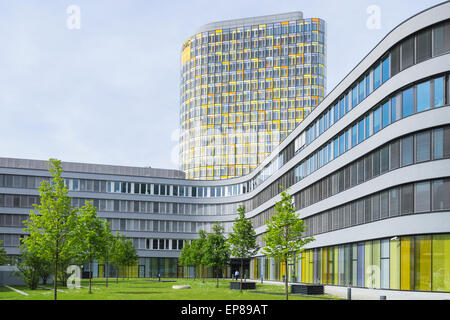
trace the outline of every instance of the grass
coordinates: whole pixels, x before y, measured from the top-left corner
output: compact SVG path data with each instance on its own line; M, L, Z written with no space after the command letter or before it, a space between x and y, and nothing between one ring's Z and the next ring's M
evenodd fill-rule
M105 278L97 278L92 280L92 295L88 291L88 280L81 280L81 286L87 288L73 289L69 289L66 287L57 287L65 292L58 291L58 300L285 300L284 291L284 286L273 284L256 284L256 290L243 290L242 294L239 290L230 290L229 285L230 279L223 279L219 280L219 288L216 288L216 279L206 279L204 283L201 279L163 279L166 280L171 280L176 282L159 282L154 279L145 279L141 278L129 279L119 279L118 284L115 279L109 279L109 284L106 288ZM36 290L30 290L25 286L11 286L17 289L29 294L28 296L22 295L5 287L0 287L0 300L53 300L53 290L39 288ZM313 296L307 296L296 294L289 294L289 300L296 300L335 299L335 298L327 295ZM172 289L172 285L190 285L191 289L182 289L178 290ZM52 283L45 287L52 289ZM251 291L259 291L265 293L257 293Z

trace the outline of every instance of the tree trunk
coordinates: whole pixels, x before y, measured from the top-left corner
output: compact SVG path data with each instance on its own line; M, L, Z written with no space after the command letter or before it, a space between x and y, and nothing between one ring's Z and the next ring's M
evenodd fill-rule
M218 269L216 266L216 271L217 283L216 287L219 288L219 277L218 279L219 275Z
M286 300L288 300L288 262L286 258L285 263L285 286Z
M106 259L105 264L104 271L106 278L106 287L108 287L108 270L109 264L107 258Z
M58 275L57 271L58 267L57 269L58 259L58 255L56 255L55 263L54 270L55 268L54 275L54 300L57 300L57 275Z
M89 263L89 294L93 293L92 292L91 289L92 273L92 261L90 258Z
M242 289L243 273L243 260L241 257L241 266L240 270L241 268L240 281L240 291L242 294Z

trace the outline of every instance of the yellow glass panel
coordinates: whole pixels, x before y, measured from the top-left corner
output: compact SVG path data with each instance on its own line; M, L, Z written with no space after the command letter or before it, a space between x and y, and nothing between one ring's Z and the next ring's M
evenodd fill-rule
M334 257L333 255L334 261L334 280L333 284L336 285L338 285L338 281L339 281L338 277L339 275L339 271L338 252L338 246L335 246L334 249Z
M431 236L417 236L415 240L415 256L414 254L415 262L415 290L424 291L431 291Z
M400 289L400 250L401 246L399 240L390 240L390 289Z
M372 272L372 241L366 241L364 245L364 254L365 262L364 260L365 272L365 276L366 282L364 286L369 288L373 288L373 279L371 278Z
M432 253L433 251L432 274L432 291L450 291L450 234L445 235L433 235L432 246L433 244Z
M322 268L322 284L327 284L327 264L328 257L327 256L327 248L322 248Z
M380 240L376 240L372 241L372 264L374 267L372 275L374 282L374 287L376 288L380 288L381 274L381 266L380 255L381 253Z
M400 255L401 259L400 263L401 269L401 283L400 290L413 290L414 270L414 258L413 260L414 252L414 238L410 237L402 237L400 247Z

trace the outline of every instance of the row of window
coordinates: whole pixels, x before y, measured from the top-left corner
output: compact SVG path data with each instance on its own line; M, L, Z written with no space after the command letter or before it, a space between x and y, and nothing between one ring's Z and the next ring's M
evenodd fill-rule
M346 204L304 219L305 223L309 227L305 233L305 237L341 229L401 215L431 212L446 210L450 210L450 179L437 179L439 180L425 181L403 185L379 192L351 202Z
M196 47L203 44L226 41L237 41L245 39L259 38L269 36L274 36L298 34L306 34L316 32L325 32L325 22L320 19L310 19L312 18L296 21L262 24L258 26L247 26L229 29L227 28L219 30L203 32L192 37L192 41L190 43L191 47Z
M144 238L131 238L133 242L134 248L142 250L182 250L184 245L185 240L177 239L164 239L156 238L158 239Z
M444 105L445 91L445 77L440 77L419 84L404 90L388 99L383 103L367 113L341 133L307 158L300 163L295 169L296 182L301 180L318 169L370 137L371 136L392 123L410 115Z
M85 205L86 201L92 201L94 206L101 212L147 213L162 214L204 215L218 215L235 214L240 203L222 204L190 204L170 202L137 201L129 200L94 199L71 197L71 205L75 207L81 207ZM0 194L0 207L33 209L35 204L40 204L39 196L30 195L6 194Z
M390 50L386 56L378 62L370 69L345 93L337 100L312 124L295 140L295 150L297 152L313 141L320 135L335 123L353 108L365 99L371 92L375 90L392 76L416 63L420 63L427 59L450 51L450 40L444 36L444 31L450 31L450 21L425 29L403 41ZM417 59L409 57L415 57L414 52L423 50L421 39L423 34L429 34L431 38L431 33L433 34L434 44L433 50L427 50L429 54ZM438 97L434 100L435 105L441 103L444 96L442 92L435 92ZM437 90L444 90L440 87L445 85L440 83L436 85ZM407 93L407 98L406 103L410 102L412 97ZM402 117L406 117L411 110L406 110ZM427 99L425 97L419 100L419 104ZM423 107L425 111L427 101ZM427 88L421 88L424 92ZM402 54L397 54L399 50ZM421 111L420 107L417 111ZM396 115L399 117L400 113Z
M405 166L431 160L437 160L445 158L450 158L450 127L446 126L409 135L395 140L382 146L347 165L343 168L326 177L293 195L297 209L301 209L330 197L387 172ZM260 193L257 197L261 201L266 201L272 198L276 194L281 191L274 187L281 185L286 189L294 178L289 172L279 179L273 186ZM251 219L255 228L264 225L266 220L275 212L272 206ZM261 203L253 203L254 208L258 207Z
M106 218L110 225L113 231L130 231L153 232L162 232L194 233L198 233L201 229L209 233L212 232L213 222L205 222L183 221L159 220L135 219ZM225 232L231 232L233 223L231 222L222 222Z

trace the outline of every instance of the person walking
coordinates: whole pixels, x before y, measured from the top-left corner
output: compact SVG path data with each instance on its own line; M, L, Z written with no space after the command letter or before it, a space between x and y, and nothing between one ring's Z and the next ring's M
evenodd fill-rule
M235 280L238 280L239 275L239 271L237 269L235 272Z

